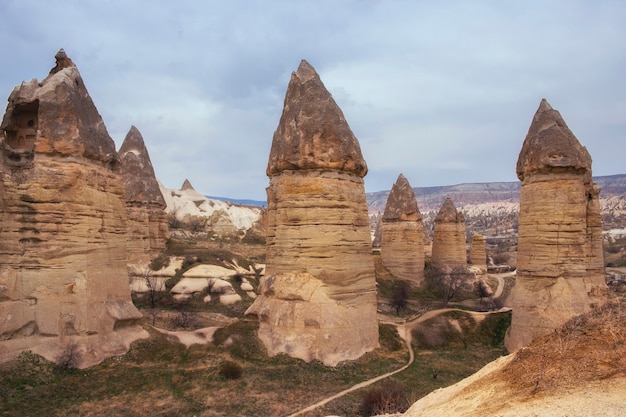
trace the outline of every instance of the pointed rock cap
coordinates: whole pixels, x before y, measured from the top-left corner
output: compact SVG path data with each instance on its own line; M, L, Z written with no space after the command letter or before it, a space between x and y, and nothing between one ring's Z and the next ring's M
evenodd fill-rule
M554 110L544 98L533 118L532 122L518 158L516 172L518 177L522 182L527 176L537 173L544 174L554 172L576 172L591 178L591 158L586 148L582 146L568 127L558 111Z
M383 216L383 221L421 221L422 217L419 210L415 194L404 174L400 174L392 188L388 197Z
M190 190L195 191L194 187L192 185L188 179L185 179L183 184L182 185L181 190Z
M55 55L56 65L50 70L49 75L52 75L60 71L65 68L76 66L72 61L66 54L62 47Z
M125 188L126 201L131 202L151 203L160 205L165 207L165 201L162 194L143 138L140 132L135 126L131 126L118 153L120 157L122 165L122 175Z
M456 209L450 197L447 197L440 209L435 219L435 223L464 223L465 219L464 215Z
M267 168L267 175L272 176L286 170L302 170L315 169L345 171L363 177L367 172L367 166L361 152L359 143L350 128L341 110L323 84L315 70L309 63L303 60L297 71L293 73L287 89L282 116L274 135Z
M63 156L82 157L108 164L114 169L119 169L119 160L114 143L108 133L103 121L88 92L77 68L61 49L56 56L57 65L46 78L40 83L35 79L29 82L25 82L15 88L9 97L9 103L0 129L9 132L17 132L21 127L25 112L29 113L29 124L34 132L33 153L51 154Z

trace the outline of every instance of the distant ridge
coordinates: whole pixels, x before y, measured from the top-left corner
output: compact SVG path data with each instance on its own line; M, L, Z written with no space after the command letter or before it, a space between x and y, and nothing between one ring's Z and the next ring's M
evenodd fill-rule
M468 183L447 186L419 187L414 188L420 210L436 210L442 203L446 197L450 197L456 205L461 207L465 204L475 204L506 201L513 202L519 202L520 181L510 182ZM626 174L617 174L615 175L594 177L594 181L601 187L601 198L626 195ZM366 193L367 204L371 211L383 211L390 190L376 192Z
M263 201L247 199L235 199L224 197L211 196L205 195L206 198L240 205L252 206L267 207L267 202Z

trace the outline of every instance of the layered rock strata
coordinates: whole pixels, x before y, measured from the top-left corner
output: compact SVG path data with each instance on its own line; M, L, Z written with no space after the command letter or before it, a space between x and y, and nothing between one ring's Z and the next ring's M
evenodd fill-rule
M13 90L0 128L3 132L0 160L1 215L0 232L0 360L10 359L23 350L30 350L54 361L69 355L72 366L87 367L106 357L126 352L131 341L147 335L136 323L142 316L131 302L126 263L126 212L119 160L115 147L76 67L61 49L56 55L57 65L43 81L24 82Z
M407 179L401 173L393 186L388 197L381 224L381 259L384 266L394 275L399 278L407 281L416 286L422 283L424 276L424 228L421 214L419 210L415 194Z
M129 256L129 262L150 260L164 250L169 236L168 222L165 210L166 204L158 182L143 138L140 132L136 127L132 126L118 152L122 165L122 175L125 191L126 208L128 220L127 248Z
M588 311L604 302L606 292L601 245L601 221L599 209L599 189L592 181L591 158L586 148L582 146L568 127L558 111L554 110L544 98L535 114L521 150L517 164L517 175L521 182L518 246L517 280L512 292L510 302L513 308L512 324L507 335L506 345L510 352L528 344L537 336L549 333L572 317Z
M286 94L283 113L273 139L267 170L271 182L267 189L268 203L267 259L266 274L260 284L260 295L247 312L258 316L260 321L259 336L266 346L270 355L284 353L308 361L316 359L331 367L342 361L355 359L378 346L378 327L376 313L376 287L363 178L368 171L358 143L339 108L311 65L302 60L297 72L293 73Z
M470 249L470 259L472 266L479 269L481 273L486 273L487 269L487 263L486 244L483 235L478 233L474 233L471 240Z
M466 267L467 261L465 218L463 213L457 210L452 201L448 196L442 205L434 221L434 228L432 250L432 259L434 263L442 267Z

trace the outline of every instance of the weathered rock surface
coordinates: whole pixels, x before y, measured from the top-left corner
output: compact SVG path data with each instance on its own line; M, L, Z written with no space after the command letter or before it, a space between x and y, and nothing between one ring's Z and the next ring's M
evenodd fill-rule
M433 262L441 266L458 267L465 267L467 263L465 221L464 214L457 210L450 198L446 198L434 220L434 228L432 250L432 258Z
M286 94L283 113L273 140L267 170L270 181L268 189L268 219L266 276L262 280L259 296L247 313L258 315L260 322L259 335L272 356L282 352L308 361L316 359L332 367L341 361L355 359L378 346L378 327L376 313L376 287L363 179L368 171L358 143L339 108L313 68L303 60L297 71L293 73Z
M487 265L486 244L483 235L478 233L474 233L472 237L470 248L470 258L472 266L479 269L481 272L485 273L487 270Z
M169 233L167 216L165 211L166 205L147 150L142 135L136 127L132 126L118 152L122 165L122 175L125 191L126 206L128 221L127 249L130 263L139 260L148 260L157 256L165 248Z
M400 174L389 195L381 223L381 257L383 265L393 274L397 277L418 286L422 283L424 276L424 228L421 215L414 192L405 176Z
M70 350L78 367L90 366L109 356L125 353L131 340L148 335L135 322L142 317L131 301L126 264L126 212L119 160L114 145L77 69L61 49L56 55L57 65L43 81L24 82L13 90L0 128L3 132L0 160L0 360L6 360L27 349L54 361Z
M510 299L513 309L512 324L507 336L506 345L511 352L530 343L534 337L548 333L575 315L583 313L603 303L606 292L601 244L601 222L599 204L599 189L592 181L591 158L586 148L581 145L565 123L558 111L552 109L546 100L542 101L533 119L518 159L517 174L521 182L517 271L517 280Z
M198 232L206 233L212 236L235 236L240 238L244 236L264 236L266 227L265 218L265 211L263 207L242 205L211 199L197 192L188 180L185 180L181 189L169 189L160 184L161 191L166 201L166 210L169 216L176 218L183 225L196 224ZM181 230L170 229L172 237L186 236Z

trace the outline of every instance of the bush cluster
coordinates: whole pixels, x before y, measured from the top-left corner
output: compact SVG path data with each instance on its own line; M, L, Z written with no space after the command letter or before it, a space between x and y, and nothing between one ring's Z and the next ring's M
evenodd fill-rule
M219 370L219 375L224 378L232 380L233 379L237 379L241 378L243 371L242 367L237 363L230 361L224 361L220 363Z

